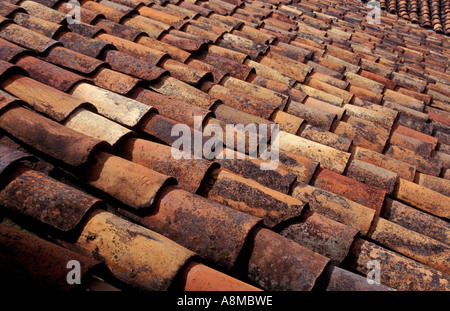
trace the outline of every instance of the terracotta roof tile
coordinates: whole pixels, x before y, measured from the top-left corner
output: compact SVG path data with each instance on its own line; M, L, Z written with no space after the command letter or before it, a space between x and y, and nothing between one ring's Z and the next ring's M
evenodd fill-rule
M300 155L309 158L318 162L326 168L339 173L342 173L348 161L350 154L331 147L302 138L289 133L283 132L281 130L279 139L280 149ZM316 152L319 148L322 152Z
M84 7L81 6L79 7L80 11L80 20L81 22L86 24L90 24L95 20L99 18L106 18L103 14L92 11ZM73 7L69 5L68 6L69 2L63 1L54 1L57 2L54 6L51 6L56 10L65 14L67 14L72 11Z
M17 60L16 64L27 71L31 78L40 82L48 85L54 88L63 92L67 92L76 84L86 79L82 76L67 70L61 68L52 64L31 56L25 56ZM33 92L39 92L39 88L44 88L46 87L41 85ZM50 88L46 91L51 93L52 89ZM59 79L55 79L56 76ZM15 93L10 91L8 92ZM15 96L22 97L17 95Z
M280 81L275 81L281 79L275 78L276 80L269 78L265 78L261 76L254 76L254 80L251 81L250 77L246 80L252 83L265 88L287 96L291 102L292 101L303 102L307 96L307 95L291 86L292 79L289 79L287 84ZM251 61L246 64L252 64Z
M278 107L282 108L286 105L288 98L286 95L277 92L270 89L266 88L250 83L231 77L226 77L220 82L223 86L232 90L240 91L258 99L263 101L267 101Z
M214 51L201 53L198 57L200 60L225 72L238 79L246 80L252 69L250 66L229 58L225 57L224 54L220 55L215 53L215 49Z
M143 166L105 152L97 152L94 156L96 161L91 164L85 174L85 180L91 185L105 192L129 206L136 209L140 209L151 206L155 200L156 194L166 183L173 182L170 177L156 172ZM138 193L142 186L138 186L143 178L148 181L145 187L145 193ZM110 176L120 176L121 183L118 183L116 178Z
M94 253L103 260L117 278L142 290L167 290L173 279L187 261L194 256L194 253L166 238L160 234L153 232L113 214L103 211L96 211L89 219L75 244L75 246L90 256ZM145 277L134 279L132 269L139 267ZM130 253L133 253L133 265L129 265L130 259ZM115 248L116 242L121 244L120 251ZM169 260L160 261L162 253ZM121 237L120 242L116 241L115 237ZM150 266L153 269L146 269Z
M29 160L34 161L35 159L34 157L29 154L23 152L18 150L12 149L6 146L2 145L0 145L0 152L1 156L0 161L0 175L3 177L8 176L10 170L15 168L16 165L22 161Z
M144 6L140 8L138 8L139 14L143 16L163 23L174 27L178 29L179 28L183 25L185 24L185 22L183 18L176 17L166 13L159 11L156 10L149 7Z
M26 28L15 24L9 24L0 29L0 37L21 46L36 52L43 52L49 49L49 48L60 44L56 41L45 36L37 33Z
M433 126L431 123L427 123L415 118L410 117L404 114L399 113L399 115L397 119L398 124L429 135L432 134L433 130L434 130Z
M38 17L47 21L54 22L52 23L60 24L66 17L66 15L47 6L36 2L34 1L25 1L20 3L20 6L26 10L26 12L32 16Z
M0 61L0 77L4 78L16 73L26 75L28 73L21 68L10 63L4 61Z
M41 19L28 14L20 13L16 13L13 20L17 24L26 28L34 31L47 37L51 38L55 36L57 32L60 32L63 28L61 25Z
M269 230L263 229L255 233L255 246L249 261L249 277L261 284L265 284L271 279L278 279L278 281L268 286L272 290L306 290L312 287L319 274L320 275L328 261L324 256L319 255L296 243L281 236L275 234ZM279 274L264 268L267 265L275 259L283 267L288 270L285 275L289 275L290 279L279 279ZM273 249L273 252L265 252L267 248ZM284 256L279 256L282 254L287 254Z
M311 105L307 104L302 104L297 102L291 101L286 108L286 112L292 114L301 118L305 120L310 124L317 127L325 130L329 130L333 123L336 118L336 114L333 112L324 111L324 110L312 104Z
M15 170L12 181L0 192L0 200L3 206L9 209L20 211L23 214L35 218L56 228L63 231L68 231L74 229L80 222L89 209L94 208L100 201L96 198L57 181L42 173L23 167ZM70 202L64 199L62 194L71 197ZM43 210L39 204L43 204L47 207ZM45 189L45 194L42 193L42 189Z
M146 61L155 66L161 59L165 57L165 53L128 40L122 39L118 37L107 34L99 34L96 38L102 41L113 45L120 51L131 55L144 61Z
M308 139L337 149L343 151L347 152L349 149L352 142L351 140L345 137L337 135L331 132L326 131L322 129L309 125L307 125L301 132L300 136Z
M420 210L391 199L387 200L386 218L408 229L418 232L435 239L448 244L448 223L432 215L425 213ZM423 220L419 222L411 222L412 219L417 219L415 218ZM415 217L408 217L409 213L415 215Z
M191 57L191 53L177 47L173 46L168 43L163 42L149 37L141 37L135 42L137 43L162 52L168 54L171 58L180 62L185 62Z
M218 291L222 290L237 291L261 291L261 289L233 278L227 275L202 264L191 262L186 265L181 276L183 285L182 284L182 289L186 291Z
M187 84L172 77L167 76L163 76L158 82L153 84L149 87L153 90L165 95L181 100L185 101L190 104L206 109L210 109L218 101L211 96L194 87Z
M272 113L279 107L269 102L264 102L246 94L241 92L224 87L220 85L214 85L209 89L208 93L215 98L219 99L226 105L248 113L268 120Z
M108 50L105 54L105 62L109 64L113 70L136 77L142 79L146 80L151 81L158 79L162 75L166 73L166 70L155 66L149 63L122 52L114 50Z
M143 118L138 125L139 132L150 135L154 139L160 142L170 145L174 144L179 137L171 134L175 126L179 123L169 118L163 116L156 113L151 113ZM202 142L202 146L206 141L206 137L202 135L203 134L197 131L192 128L190 128L191 132L190 137L191 141L193 140L195 135L200 135ZM189 152L189 150L184 150L184 146L181 151ZM186 124L182 122L181 124Z
M126 137L130 136L134 133L132 131L100 115L85 109L78 109L69 116L63 123L66 127L96 139L107 141L111 146L115 146Z
M296 242L318 253L330 258L330 262L334 265L339 265L348 254L350 248L357 233L357 230L345 225L339 223L321 215L310 211L306 211L302 217L302 221L288 226L282 230L280 234L287 238ZM335 243L329 243L328 241L332 235L336 238Z
M25 10L19 6L12 3L7 2L3 1L0 5L0 12L3 17L12 17L13 14L19 12L24 12Z
M375 211L369 208L350 200L349 200L342 196L308 185L299 185L293 189L292 196L309 203L311 210L330 218L338 222L345 224L354 228L364 235L368 232L371 223L375 214ZM339 205L335 203L339 201Z
M49 62L59 66L74 70L82 74L90 74L106 64L103 61L87 56L66 48L62 47L56 46L49 51L46 55L44 59Z
M151 111L152 107L132 99L126 97L109 90L83 82L76 85L69 93L74 97L92 103L97 109L99 113L111 119L127 126L132 127L136 125Z
M57 40L63 44L65 48L70 49L74 51L90 57L95 58L99 57L101 53L107 49L113 48L113 46L99 40L88 38L78 34L71 32L65 32L57 37Z
M96 268L100 267L100 262L89 257L80 254L48 241L33 234L7 225L1 224L0 229L1 234L0 243L4 252L1 260L2 264L2 274L6 283L10 289L23 288L31 289L48 288L65 291L74 290L78 286L75 284L69 284L66 279L67 269L67 263L71 260L77 260L80 264L80 275L87 281L93 274ZM107 290L114 290L114 286L106 286ZM36 260L36 253L39 253L41 260Z
M15 107L3 113L0 117L0 125L2 129L34 148L70 165L77 166L87 162L92 152L97 148L104 145L102 141L94 139L67 128L30 110L20 107ZM18 128L13 125L21 122L25 126ZM42 137L51 137L52 135L55 139L42 140ZM64 149L60 148L64 145Z
M179 7L191 10L192 11L199 13L200 15L205 17L209 16L212 12L212 10L208 9L192 3L186 2L181 2L179 5Z
M59 122L67 118L73 111L82 106L86 106L86 102L82 101L54 88L50 87L32 79L19 75L14 75L9 78L4 80L1 85L3 89L25 101L37 111L42 113ZM45 80L45 76L40 78Z
M417 290L442 290L447 287L448 282L448 278L446 274L392 251L383 248L371 242L360 239L358 239L351 252L353 260L352 265L356 270L366 274L368 270L364 263L364 261L366 264L368 259L373 260L380 260L382 267L391 274L396 276L394 280L387 282L397 289L406 291ZM420 277L427 274L431 274L436 277L439 281L433 284L420 281ZM407 267L415 272L410 274L401 273L397 270L401 267ZM389 256L390 260L383 260L384 256ZM384 276L381 281L386 282Z
M137 88L133 96L136 100L148 105L154 107L158 110L159 114L175 121L186 124L194 128L195 117L201 117L201 121L203 122L207 116L212 115L211 111L188 103L184 101L179 100L148 90L140 88Z
M159 38L162 34L174 27L155 20L140 15L136 15L131 17L127 18L123 21L123 25L129 26L140 30L146 33L149 37L154 38Z
M94 82L98 86L110 90L119 94L127 94L139 83L139 79L107 68L100 68L91 76L90 80Z
M248 179L223 169L218 173L213 185L207 195L208 198L212 200L258 217L263 218L264 224L270 227L274 227L282 222L300 215L305 204L301 201L293 198L293 197L268 188L259 183L254 180ZM237 196L237 193L246 194L243 196Z
M165 232L169 231L176 242L187 245L203 257L211 260L229 269L234 265L238 255L250 230L260 221L260 218L255 217L245 213L237 211L180 189L168 188L161 196L157 204L159 208L156 214L135 218L145 226L151 228L156 228ZM198 239L202 239L203 243L194 243ZM196 213L189 213L191 209L196 209ZM179 221L172 223L175 216ZM222 231L222 234L216 236L217 231ZM179 218L180 213L186 216ZM179 205L182 204L183 208Z
M99 3L97 3L93 1L87 1L82 4L82 7L87 9L93 12L104 15L108 19L117 23L120 23L122 19L126 16L126 13L124 13L109 6Z
M144 35L144 32L141 31L135 28L120 24L117 23L109 20L103 19L94 24L96 25L95 26L100 28L104 30L105 32L127 40L134 41L140 36Z
M213 162L202 159L183 159L180 161L173 161L170 146L159 144L141 139L132 138L122 143L121 148L121 156L131 161L157 171L166 175L176 177L178 182L178 186L181 188L194 193L199 190L200 186L208 171L213 166Z
M423 186L432 190L448 196L449 192L449 184L447 180L443 178L433 176L421 173L418 173L416 179L415 177L415 182L422 186Z
M371 186L386 190L387 194L391 194L394 189L397 179L397 173L391 171L367 162L361 161L357 159L351 159L346 169L346 176L350 177Z

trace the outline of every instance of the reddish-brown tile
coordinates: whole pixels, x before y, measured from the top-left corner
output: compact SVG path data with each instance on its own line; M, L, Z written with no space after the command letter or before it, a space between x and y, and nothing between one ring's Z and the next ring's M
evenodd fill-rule
M450 230L448 222L409 206L387 197L385 210L382 215L388 220L406 228L430 237L447 244L450 238Z
M104 61L110 65L113 70L139 78L149 81L152 81L157 79L167 72L163 69L155 66L149 63L125 53L119 51L113 50L108 50L105 54Z
M88 255L102 258L104 262L115 277L137 289L150 291L167 290L180 270L196 254L162 235L147 229L123 218L105 211L97 210L89 218L73 246L77 249ZM136 268L140 270L140 277L136 278L134 272Z
M263 222L266 226L273 227L283 222L300 215L305 203L286 194L273 190L262 185L254 180L246 178L231 172L225 169L221 169L218 173L216 179L207 195L208 198L216 202L229 206L234 209L259 217L263 218Z
M40 172L22 166L15 170L8 185L0 191L0 200L3 206L34 218L55 228L62 231L68 231L74 229L81 221L88 210L97 206L100 200L85 193L59 182ZM70 197L70 200L65 200L64 197ZM45 189L45 193L42 193L42 189ZM45 205L45 208L40 207Z
M46 55L44 59L49 62L57 65L63 67L71 69L83 74L90 74L106 64L103 61L84 55L66 48L57 46L51 49Z
M136 43L107 34L99 34L96 38L107 43L113 44L119 51L123 52L140 59L148 62L153 65L156 65L161 59L165 57L165 53L145 46L140 44Z
M316 187L342 196L346 198L376 211L375 215L379 215L383 204L386 193L386 191L379 188L368 185L357 180L343 175L340 175L329 170L319 168L314 175L311 185Z
M254 233L254 246L248 264L250 279L262 285L269 290L310 290L321 273L329 261L327 257L318 254L311 251L297 243L267 229L262 229ZM268 267L275 265L283 270L275 270ZM275 282L270 282L270 280L278 280Z
M390 274L388 278L385 273L381 275L381 282L389 286L398 290L408 291L415 290L445 290L448 286L448 276L443 273L409 258L384 248L372 242L369 242L358 238L352 248L349 258L351 267L366 276L371 267L367 267L367 263L371 260L378 260L380 263L380 269ZM424 280L425 275L430 275L438 281L430 282ZM406 269L412 273L404 273L401 269Z
M92 274L93 269L101 264L97 260L80 254L48 241L34 234L9 226L0 224L0 244L4 252L1 261L3 281L8 284L9 289L44 289L60 290L64 291L75 290L81 285L73 284L69 284L66 279L68 270L67 265L71 260L76 260L80 265L80 275L87 283L89 278ZM39 259L37 260L36 254L39 254ZM109 287L110 291L113 287Z
M356 229L339 223L328 218L320 214L305 210L299 221L289 225L279 233L283 236L294 241L307 248L330 259L330 263L337 266L345 259L353 242L355 237L359 233Z
M26 28L15 24L8 24L0 30L0 37L21 46L36 52L43 52L54 46L59 44L58 42L50 38L44 36Z
M194 251L205 259L209 259L227 269L233 267L251 229L260 222L260 218L241 212L183 190L169 187L161 193L160 198L156 204L155 213L148 214L143 217L136 217L137 221L145 226L158 232L163 232L174 241Z
M73 86L85 78L77 74L31 56L24 56L19 59L16 64L27 71L31 78L40 82L51 86L61 91L66 92ZM38 91L38 88L33 91ZM59 79L55 79L56 76Z
M186 291L260 291L260 289L252 285L250 285L211 268L205 265L193 262L189 262L183 269L181 276L182 289Z
M31 106L35 110L40 112L59 122L65 119L76 109L86 104L86 102L82 101L54 88L41 83L35 80L19 75L14 75L9 78L4 80L1 84L2 88L21 99ZM77 81L69 81L74 83ZM40 77L44 79L45 76Z
M104 146L103 142L89 137L67 128L30 110L20 107L16 107L4 112L0 117L0 127L11 135L38 150L56 159L73 166L78 166L89 161L89 158L94 149ZM20 127L14 126L20 122L23 126ZM47 137L43 141L42 137Z
M148 90L137 88L135 94L131 96L138 101L156 108L161 115L178 122L186 124L194 128L195 121L195 117L200 117L202 124L207 116L211 114L210 110L205 109L189 104L184 101L179 100Z
M181 159L175 160L172 155L171 147L142 139L132 138L121 144L119 152L120 156L133 162L151 169L163 174L176 178L179 187L193 193L196 193L207 173L214 163L204 159Z

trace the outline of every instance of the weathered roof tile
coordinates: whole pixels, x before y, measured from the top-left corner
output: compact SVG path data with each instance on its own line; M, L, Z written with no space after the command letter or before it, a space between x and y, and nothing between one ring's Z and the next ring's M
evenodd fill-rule
M186 262L194 256L193 252L167 238L162 235L108 212L98 210L90 216L74 246L89 255L101 259L117 278L137 289L144 290L167 290L175 277ZM139 269L141 277L137 278L133 277L135 269ZM131 259L134 264L129 264Z
M38 150L56 159L73 166L78 166L88 161L91 154L95 149L108 146L104 142L94 139L65 127L30 110L20 107L14 107L3 113L0 117L0 127L11 135ZM23 126L19 127L14 126L20 122Z
M32 79L19 75L14 75L9 78L4 80L2 84L1 83L2 88L26 102L37 111L42 113L59 122L67 118L73 111L82 106L86 106L86 102L73 97L63 92Z
M50 8L50 7L41 4L34 1L24 1L19 5L23 8L32 16L37 17L42 19L53 23L60 24L67 16L63 13Z
M71 69L83 74L90 74L106 64L103 61L87 56L66 48L62 47L56 46L49 51L44 58L48 62L67 68Z
M157 203L156 213L148 214L142 217L135 217L138 222L149 228L161 232L165 232L174 241L193 250L204 258L211 260L227 269L233 267L249 233L261 220L260 218L232 209L181 189L166 188Z
M19 59L16 64L26 70L30 77L42 83L46 84L63 92L67 92L73 86L79 82L86 79L82 76L67 70L61 68L52 64L31 56L24 56ZM39 87L33 91L39 92ZM19 97L21 96L15 95Z
M56 23L50 22L31 15L26 14L22 13L16 13L14 16L14 22L19 25L36 32L49 38L53 38L56 33L60 32L63 28L62 26Z
M140 59L148 62L153 65L156 65L161 59L165 57L165 53L134 42L117 37L106 34L100 34L95 38L113 45L120 51Z
M117 23L120 23L121 21L127 14L117 10L109 6L99 3L92 1L87 1L82 4L82 7L94 12L101 14L107 17L108 19Z
M89 162L89 166L84 173L84 179L91 185L101 190L131 207L135 209L141 209L151 207L156 200L156 195L164 185L175 182L171 177L157 172L143 166L106 152L98 152L93 155L95 161ZM142 183L143 179L147 182Z
M109 90L86 83L83 82L76 85L70 92L73 97L92 103L97 109L99 113L126 126L132 127L138 124L152 109L152 107L132 99L126 97Z
M0 37L21 46L36 52L43 52L56 45L61 45L57 41L40 34L21 26L14 24L9 24L0 29Z
M388 198L386 200L386 210L383 215L390 221L409 229L420 233L442 242L448 244L449 240L449 226L447 222L434 216L407 205L399 202L399 201Z
M0 193L0 201L3 206L39 220L62 231L68 231L74 229L81 221L88 210L97 206L100 200L79 190L73 188L55 180L40 172L29 169L25 167L20 167L13 172L13 179ZM65 198L71 198L67 201ZM45 189L45 193L41 190Z
M80 265L80 275L86 282L100 264L97 260L70 250L59 245L55 244L36 235L1 223L0 228L0 243L4 252L1 260L2 272L5 281L10 289L22 288L35 289L47 288L64 291L75 290L80 286L76 284L69 284L66 279L67 273L67 263L71 260L76 260ZM115 287L111 286L107 288L111 290ZM40 254L38 260L36 254Z
M202 124L208 115L212 115L212 111L188 103L184 101L175 99L165 95L141 88L137 88L133 97L135 99L145 104L156 108L159 114L180 123L186 124L191 127L194 127L196 117L201 119Z
M262 229L254 234L254 247L249 262L249 276L251 280L255 281L271 290L308 290L312 288L315 282L329 261L327 257L317 254L298 244L293 241L283 237L270 230ZM275 261L279 267L283 267L283 273L266 268ZM282 279L281 275L288 276ZM275 282L270 282L270 280L278 280Z
M119 51L113 50L108 50L105 54L105 62L109 64L113 70L136 77L144 80L151 81L157 79L166 72L164 69L155 66L149 63L125 53Z
M230 172L224 168L217 174L217 178L206 196L212 200L241 211L264 219L264 224L270 227L273 227L283 222L300 215L305 204L301 201L283 193L278 192L266 187L255 181ZM242 195L237 195L239 193Z
M213 162L203 159L184 159L174 160L172 156L171 146L164 145L141 139L136 138L132 138L121 144L120 151L120 155L126 159L154 170L166 175L176 177L179 187L195 194L200 188L201 184L207 173L213 165Z

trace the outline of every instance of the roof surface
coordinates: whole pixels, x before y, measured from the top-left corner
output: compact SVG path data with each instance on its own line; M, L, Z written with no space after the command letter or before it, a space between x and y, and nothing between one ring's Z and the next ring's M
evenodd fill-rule
M287 290L348 291L353 290L450 291L450 82L449 1L380 1L381 11L360 1L224 0L112 0L71 2L54 0L0 1L0 275L6 288L55 288L61 290ZM268 160L251 157L253 145L234 150L227 141L234 133L221 135L231 157L204 152L211 143L207 125L225 127L231 124L280 126L278 166L262 171ZM203 152L178 160L170 149L178 137L171 134L181 124L189 137ZM79 263L82 285L69 281L68 272Z

